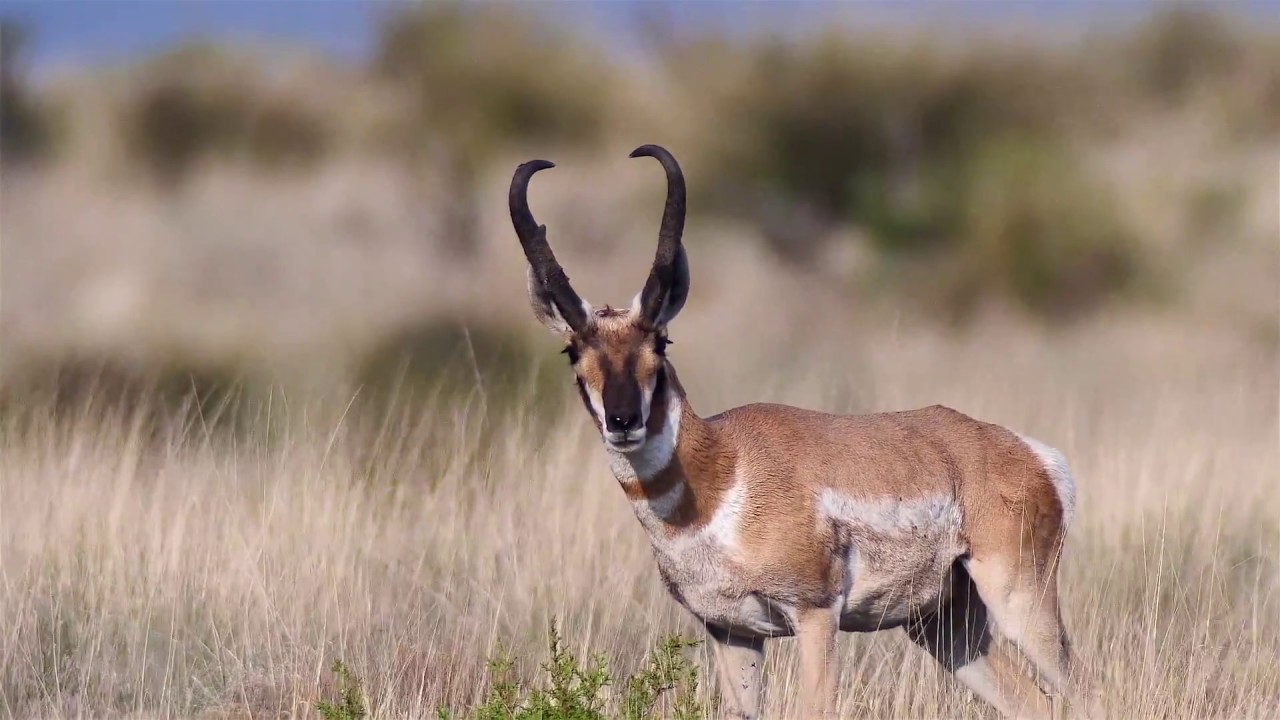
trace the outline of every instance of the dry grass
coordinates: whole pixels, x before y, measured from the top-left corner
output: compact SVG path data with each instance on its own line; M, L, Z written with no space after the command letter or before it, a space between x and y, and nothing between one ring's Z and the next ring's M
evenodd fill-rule
M208 435L200 423L152 428L131 415L100 412L57 416L37 404L0 412L0 717L314 716L316 700L335 697L330 663L340 658L362 679L376 717L432 717L438 704L467 705L484 691L485 661L502 642L534 675L554 616L574 651L605 652L624 676L670 631L701 632L662 590L648 547L580 411L561 418L504 418L505 433L475 434L480 406L419 405L371 441L357 412L345 416L292 385L260 408L254 432ZM1145 109L1078 153L1142 234L1141 252L1169 277L1167 296L1146 305L1108 305L1082 323L1052 333L1002 316L999 304L960 336L947 335L927 316L944 274L892 275L854 226L840 227L807 270L781 266L748 218L713 214L707 193L695 192L687 236L695 282L670 352L703 413L762 399L846 412L945 404L1038 437L1066 452L1079 478L1081 498L1064 568L1067 622L1085 669L1099 677L1112 717L1280 717L1280 323L1276 303L1275 133L1224 140L1220 121L1248 121L1230 105L1197 100L1220 115ZM651 261L663 187L654 165L625 159L638 142L663 142L684 159L694 188L713 174L706 137L736 138L742 119L723 113L722 91L739 83L732 47L676 65L687 88L659 70L621 73L598 148L511 147L507 137L477 177L473 257L441 260L452 238L437 228L430 201L449 197L447 182L367 151L393 129L404 98L364 79L323 69L284 77L354 129L311 174L263 174L221 156L202 157L179 193L155 194L135 182L108 114L135 80L128 71L71 82L61 94L72 136L61 160L31 175L4 170L0 391L24 383L18 366L80 356L266 369L304 387L347 387L364 351L399 332L443 319L492 331L537 334L547 362L563 362L524 309L525 268L504 210L511 167L545 154L564 168L538 177L530 197L577 289L594 303L627 303ZM991 717L896 631L844 639L841 712L852 717ZM769 717L794 715L794 646L779 640L769 652ZM1213 95L1255 97L1232 84L1208 83ZM990 282L992 260L979 258L982 282Z
M364 680L375 716L430 716L438 703L465 704L482 691L484 662L500 641L531 664L542 657L548 618L558 617L572 650L606 651L621 672L638 668L648 647L670 630L696 634L696 626L664 595L643 537L579 413L558 420L551 440L539 447L519 424L490 448L471 448L455 407L406 416L367 464L349 425L276 397L262 415L270 440L206 436L200 428L149 437L127 416L85 415L55 421L38 409L8 417L0 438L0 709L9 717L305 714L332 691L329 664L340 657ZM939 401L1043 438L1069 454L1080 481L1081 501L1065 564L1066 619L1086 669L1102 676L1107 704L1116 717L1275 717L1280 701L1280 491L1275 352L1148 321L1117 321L1054 337L994 329L955 340L919 330L866 337L855 352L845 340L815 347L784 377L712 375L710 357L723 347L683 335L673 351L701 412L750 399L774 399L833 409L901 408ZM991 717L895 631L845 640L841 706L846 717ZM768 663L770 717L793 715L794 647L785 639L774 643ZM442 437L443 456L423 457L411 448Z
M623 675L639 667L649 646L670 631L699 632L663 592L644 539L579 413L550 422L552 433L534 432L529 417L492 445L474 447L474 408L428 407L392 426L371 453L351 422L305 405L292 391L272 399L269 431L233 438L170 427L157 440L124 416L55 418L34 406L0 422L0 717L306 714L333 692L330 662L340 657L361 676L377 716L430 716L439 702L463 706L483 690L484 662L500 640L523 658L526 674L543 655L547 619L558 617L573 649L607 652ZM672 354L703 413L758 399L835 410L900 409L940 402L1041 438L1067 452L1081 481L1081 502L1065 567L1069 627L1087 669L1100 675L1115 717L1273 717L1280 708L1280 449L1273 166L1221 158L1213 170L1252 189L1239 227L1197 250L1180 241L1179 201L1194 184L1190 159L1152 142L1109 157L1111 174L1187 285L1186 296L1158 309L1119 309L1057 334L995 319L955 338L901 310L916 284L883 298L780 268L740 226L691 214L689 242L696 277L691 300L675 327ZM0 361L84 352L291 361L336 365L340 378L352 352L405 323L437 318L511 324L538 337L548 362L561 363L554 344L524 313L524 265L500 211L482 217L481 252L465 270L437 260L435 238L417 231L413 198L388 167L354 162L290 185L217 167L198 176L176 206L71 173L5 182ZM626 148L545 179L531 194L578 289L594 302L628 302L651 257L661 187L649 167L625 161ZM896 633L846 639L842 709L856 717L991 716ZM770 655L770 717L793 710L793 647L781 640ZM833 257L824 270L860 278L865 259ZM503 207L504 172L485 181L486 206Z

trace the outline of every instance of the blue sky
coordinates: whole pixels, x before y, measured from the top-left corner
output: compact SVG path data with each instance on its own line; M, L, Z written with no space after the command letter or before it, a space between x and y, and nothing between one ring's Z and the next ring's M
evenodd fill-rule
M392 0L2 0L0 16L20 19L34 32L28 58L37 70L53 66L92 65L122 61L194 36L284 41L313 47L354 61L368 56L381 15L406 3ZM727 0L686 0L674 3L655 0L527 0L518 4L538 10L608 43L626 43L638 11L661 9L680 27L715 27L730 31L764 25L783 25L793 30L818 25L838 15L872 23L979 24L1012 21L1078 25L1128 22L1147 13L1158 0L971 0L963 2L789 0L785 2L731 2ZM1243 0L1227 4L1247 14L1280 16L1280 0Z
M60 65L82 65L125 60L193 36L225 36L253 39L283 39L313 46L344 57L357 58L367 53L374 28L375 10L388 3L346 1L260 0L4 0L3 16L20 20L32 33L29 61L38 67L52 63Z

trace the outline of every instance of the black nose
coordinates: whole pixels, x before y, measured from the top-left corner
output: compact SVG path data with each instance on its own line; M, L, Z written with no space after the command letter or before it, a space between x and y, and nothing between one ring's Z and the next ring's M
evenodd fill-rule
M640 425L641 420L639 414L633 413L625 414L609 414L606 419L606 429L611 432L626 432L637 429Z

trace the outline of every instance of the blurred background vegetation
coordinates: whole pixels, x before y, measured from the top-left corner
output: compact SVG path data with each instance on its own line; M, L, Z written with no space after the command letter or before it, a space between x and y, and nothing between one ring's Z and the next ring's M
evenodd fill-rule
M163 386L165 402L185 412L226 394L262 399L256 388L284 386L388 411L389 396L448 393L495 416L506 403L555 406L569 396L554 345L526 315L522 261L506 218L505 185L517 162L543 156L561 165L533 189L533 204L578 289L597 302L624 302L640 284L660 213L661 179L652 168L623 165L626 151L645 142L664 143L682 160L691 183L689 242L695 275L687 335L759 348L770 337L799 339L815 304L846 337L902 319L961 333L991 322L1056 333L1125 316L1234 327L1273 354L1280 341L1275 325L1275 154L1280 138L1280 28L1233 15L1229 5L1157 4L1138 22L1064 33L1053 28L882 29L822 21L799 33L674 27L657 2L637 9L642 48L623 52L527 4L433 3L384 5L376 39L364 59L336 58L305 47L240 44L210 35L118 62L36 75L26 55L42 39L18 20L5 20L0 45L0 99L4 194L0 393L11 408L50 388L67 403L87 386ZM742 362L784 367L763 348Z

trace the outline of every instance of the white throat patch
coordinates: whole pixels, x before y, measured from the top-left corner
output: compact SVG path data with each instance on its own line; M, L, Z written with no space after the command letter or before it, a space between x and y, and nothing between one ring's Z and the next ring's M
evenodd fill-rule
M643 446L632 452L626 453L606 448L609 458L610 468L620 483L632 483L651 479L669 465L674 455L678 439L682 405L678 396L668 389L667 398L667 413L663 426L659 432L648 436Z

